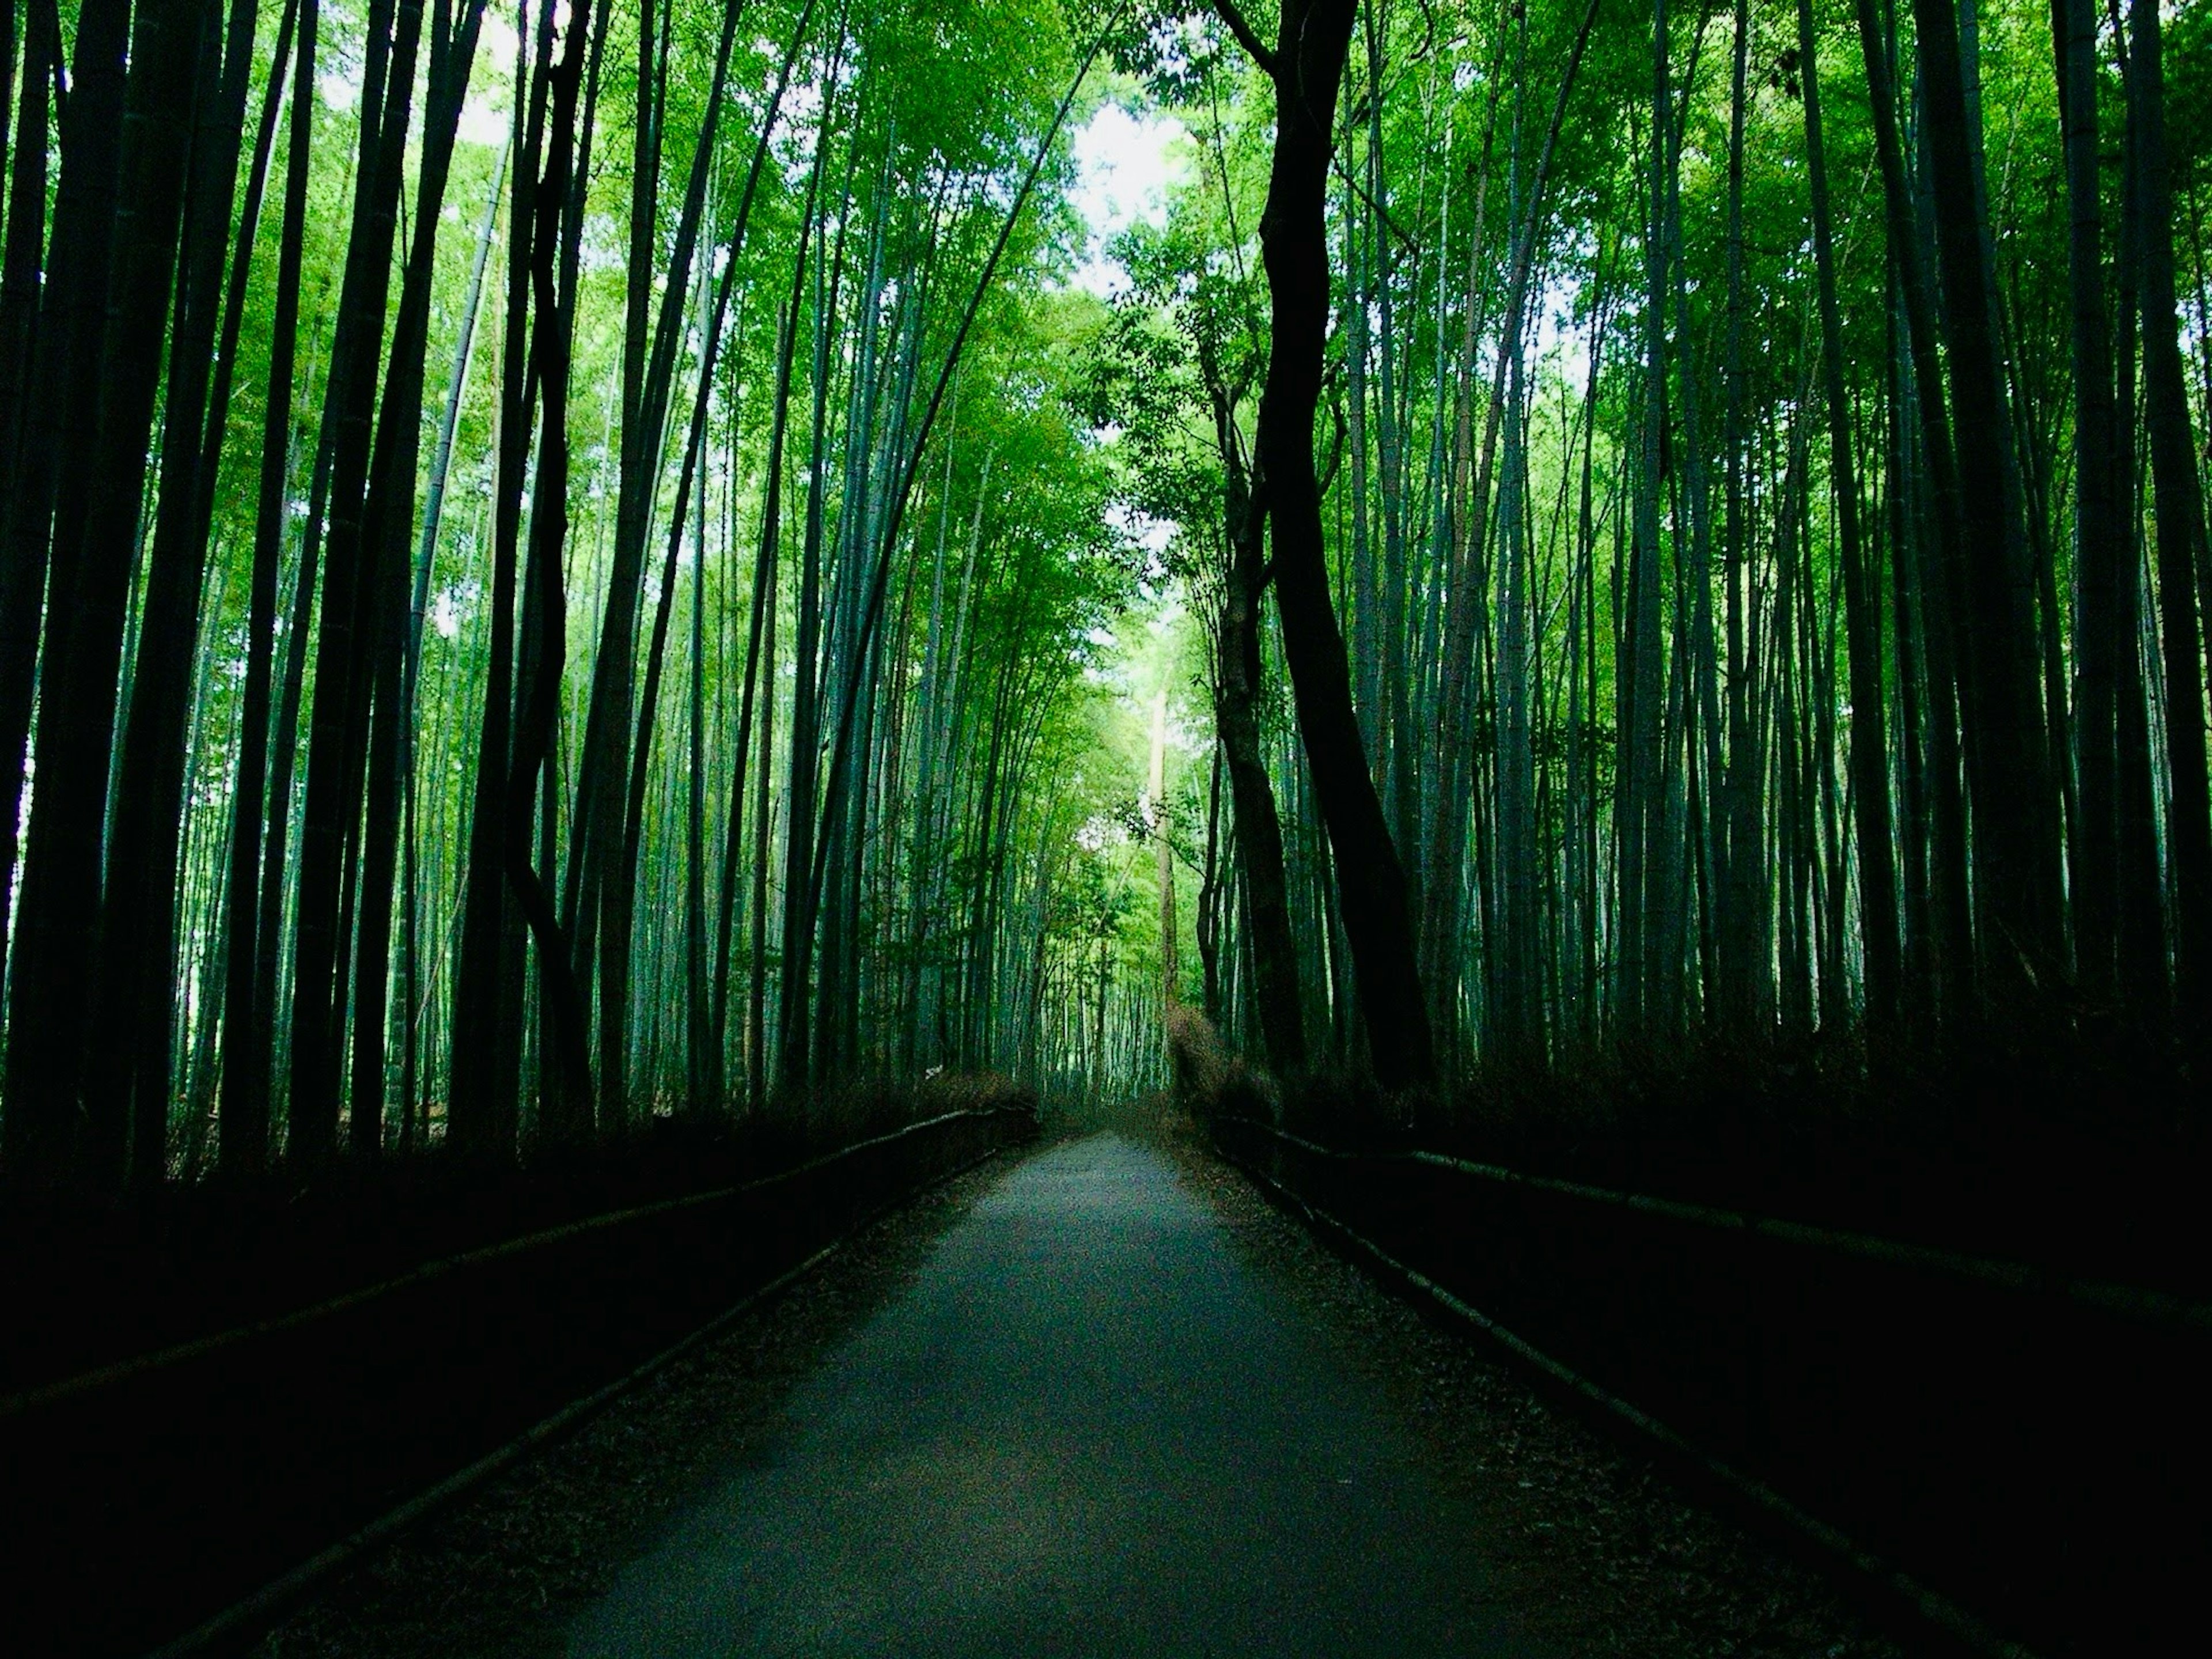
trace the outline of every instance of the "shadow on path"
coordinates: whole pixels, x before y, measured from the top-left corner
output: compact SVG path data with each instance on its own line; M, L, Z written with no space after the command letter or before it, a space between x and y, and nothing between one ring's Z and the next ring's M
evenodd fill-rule
M1330 1361L1279 1293L1243 1267L1214 1217L1154 1152L1110 1133L1048 1149L1012 1170L944 1241L914 1285L793 1394L787 1440L714 1486L570 1632L573 1659L757 1655L1066 1655L1503 1656L1531 1652L1493 1605L1461 1517L1417 1468L1415 1448L1389 1427L1370 1386Z

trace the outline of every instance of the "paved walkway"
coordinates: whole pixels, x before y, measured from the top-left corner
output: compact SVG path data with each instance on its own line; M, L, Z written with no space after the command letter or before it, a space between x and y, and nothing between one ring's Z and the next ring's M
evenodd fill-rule
M1330 1358L1281 1293L1241 1262L1219 1224L1152 1152L1105 1134L1046 1150L1018 1167L945 1238L915 1282L799 1390L790 1402L791 1437L763 1461L732 1470L571 1630L570 1655L690 1659L708 1656L1295 1656L1298 1659L1528 1653L1484 1600L1483 1567L1460 1542L1468 1530L1419 1471L1417 1449L1388 1423L1371 1386Z

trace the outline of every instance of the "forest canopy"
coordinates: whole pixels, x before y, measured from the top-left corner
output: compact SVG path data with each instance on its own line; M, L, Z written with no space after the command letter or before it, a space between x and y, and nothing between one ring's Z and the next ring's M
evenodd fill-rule
M497 1162L675 1115L728 1120L844 1079L990 1069L1069 1097L1158 1087L1174 1019L1201 1014L1256 1066L1366 1075L1394 1091L1711 1037L1934 1054L2012 1022L2191 1060L2212 993L2212 820L2205 753L2206 465L2212 463L2212 0L1219 0L1214 7L961 0L0 0L0 882L7 1001L0 1165L12 1182L94 1191L446 1148ZM1157 161L1164 183L1104 223L1098 148L1111 131Z

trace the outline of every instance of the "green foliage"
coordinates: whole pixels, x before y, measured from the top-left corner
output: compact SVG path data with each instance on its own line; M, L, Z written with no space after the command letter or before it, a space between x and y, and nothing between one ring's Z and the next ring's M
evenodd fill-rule
M830 930L865 989L853 994L839 1063L896 1068L957 1048L961 1059L1048 1066L1023 1022L1025 951L1061 952L1111 932L1132 1002L1166 946L1149 859L1166 836L1182 928L1203 911L1222 954L1208 988L1232 1005L1239 981L1237 829L1212 779L1216 637L1270 344L1264 213L1276 89L1211 9L1146 0L1109 13L1058 0L759 0L736 34L688 293L664 295L711 90L721 0L615 0L596 49L568 354L565 665L552 757L532 785L532 854L550 889L576 834L624 489L647 547L631 698L641 696L653 620L671 605L657 706L617 747L641 744L640 921L629 1067L660 1103L691 1089L689 906L732 901L732 976L779 974L798 682L793 658L811 514L822 605L825 774L849 683L857 862ZM1795 974L1791 951L1819 952L1818 1017L1850 1018L1863 991L1845 768L1845 574L1820 373L1805 99L1817 89L1835 222L1846 391L1889 718L1922 722L1888 770L1926 784L1929 623L1901 572L1929 531L1856 6L1816 0L1809 62L1793 6L1751 6L1741 178L1731 168L1733 6L1673 7L1655 222L1651 9L1376 0L1359 13L1340 103L1326 233L1334 302L1315 437L1340 623L1372 772L1405 864L1464 909L1423 969L1480 1029L1504 980L1534 975L1565 1024L1612 1005L1627 899L1609 888L1631 771L1626 665L1637 648L1662 663L1666 836L1680 847L1714 830L1742 746L1763 866L1762 981ZM402 544L411 558L449 388L459 420L430 553L405 855L415 884L415 1097L394 1120L442 1121L460 904L489 691L497 490L537 512L527 476L501 477L502 386L517 179L501 166L535 47L517 61L513 7L489 12L441 200L420 202L418 121L400 170L400 246L418 224L435 227L421 407L374 409L377 423L417 422L422 441ZM2062 693L2071 685L2078 590L2066 197L2047 8L1978 8L1973 55L1988 248L2021 521L2052 614L2040 617ZM212 1090L222 871L237 761L285 172L282 124L252 246L218 467L189 726L178 1098ZM337 439L329 371L362 192L362 81L371 55L366 0L325 0L285 500L276 669L287 666L320 463ZM929 393L1076 66L1103 42L1102 76L1075 97L1075 120L1106 99L1173 125L1174 183L1103 251L1121 286L1100 301L1074 285L1088 236L1064 133L1045 158L922 448ZM2187 392L2202 428L2206 216L2212 210L2212 0L2166 9L2165 87ZM1304 775L1276 624L1263 599L1256 696L1284 823L1304 983L1345 1055L1328 839ZM1518 846L1499 780L1525 742L1547 949L1541 965L1514 956L1495 908ZM674 358L665 428L626 485L627 384L670 297ZM1717 984L1716 854L1668 899L1683 923L1680 981L1701 1006ZM2126 116L2109 29L2099 40L2104 247L2117 260ZM727 285L687 528L664 575L708 321ZM1152 708L1168 688L1173 734L1165 802L1139 806ZM323 660L321 592L301 642L307 718L352 665ZM248 138L276 72L278 8L257 19ZM741 242L738 205L788 54L793 88L778 115ZM1657 634L1632 640L1640 528L1657 570ZM773 601L754 587L784 420ZM1723 706L1742 683L1752 724L1706 747L1701 697ZM1504 310L1525 244L1528 313L1509 386ZM481 230L501 176L471 344L461 349ZM538 1083L547 1006L528 999L526 1086ZM764 653L738 765L757 611ZM1442 800L1448 758L1470 769L1469 800ZM1653 383L1650 255L1664 272ZM1898 65L1912 86L1917 47L1905 13ZM776 408L779 349L789 330L791 398ZM754 915L752 865L764 857L766 912Z

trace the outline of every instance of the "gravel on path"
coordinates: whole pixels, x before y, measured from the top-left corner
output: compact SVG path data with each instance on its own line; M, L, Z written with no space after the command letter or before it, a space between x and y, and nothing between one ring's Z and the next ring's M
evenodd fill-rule
M856 1233L817 1268L740 1317L725 1334L681 1358L564 1438L514 1466L331 1578L257 1646L257 1659L532 1659L563 1653L568 1617L613 1585L619 1569L719 1472L786 1431L785 1407L793 1386L913 1278L937 1242L1011 1167L1003 1155L941 1184Z
M1489 1354L1474 1334L1430 1317L1321 1243L1307 1228L1268 1201L1250 1180L1170 1120L1161 1137L1183 1179L1212 1205L1247 1261L1297 1300L1345 1362L1374 1380L1428 1448L1436 1479L1469 1510L1499 1592L1530 1630L1566 1653L1601 1659L1897 1659L1902 1650L1868 1626L1820 1577L1743 1528L1684 1497L1657 1467L1539 1395L1523 1376Z

